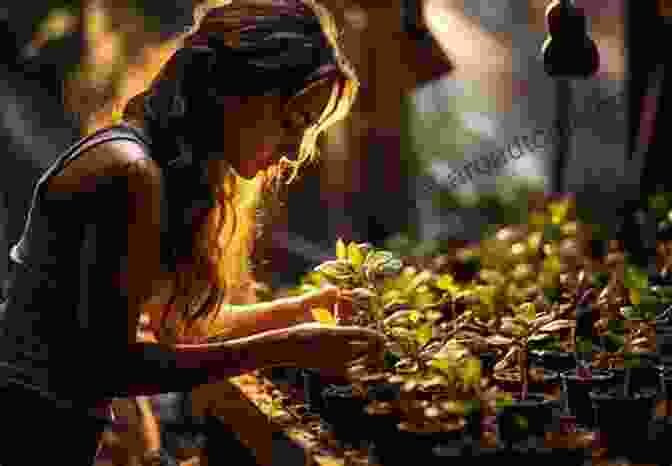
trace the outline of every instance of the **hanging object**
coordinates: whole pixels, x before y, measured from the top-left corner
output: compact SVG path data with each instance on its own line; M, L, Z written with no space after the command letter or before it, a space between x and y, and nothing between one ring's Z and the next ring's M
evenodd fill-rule
M419 41L431 41L432 37L424 21L422 11L422 2L418 0L402 0L401 5L401 14L402 30L414 38Z
M599 53L595 43L588 33L587 26L587 20L582 8L575 6L573 0L554 0L546 10L546 21L549 34L542 48L545 71L549 76L559 78L585 79L594 75L599 67Z

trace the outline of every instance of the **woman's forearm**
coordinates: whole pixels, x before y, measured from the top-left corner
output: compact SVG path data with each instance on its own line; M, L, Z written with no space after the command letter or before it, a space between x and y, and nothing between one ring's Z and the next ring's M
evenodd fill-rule
M206 327L204 337L223 340L243 338L254 334L288 327L301 323L311 321L310 310L303 299L287 298L280 300L244 305L231 305L225 306L214 321Z
M179 345L173 346L151 343L135 343L129 346L127 353L123 356L115 358L115 363L99 373L91 382L94 389L101 398L120 397L130 397L171 392L187 392L200 385L216 382L260 368L270 367L288 363L292 360L280 344L287 341L287 330L282 329L245 338L203 345Z

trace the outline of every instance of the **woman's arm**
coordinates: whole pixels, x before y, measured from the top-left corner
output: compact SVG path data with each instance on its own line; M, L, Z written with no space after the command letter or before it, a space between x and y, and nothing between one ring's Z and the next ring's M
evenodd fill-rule
M351 364L366 364L380 366L385 344L384 337L377 332L359 327L326 326L319 324L303 324L289 328L270 331L239 339L203 345L168 345L149 343L132 343L128 350L103 371L98 371L95 378L89 382L90 388L104 398L137 396L171 392L187 392L200 385L212 383L257 369L282 366L314 367L332 372L343 371Z
M197 341L201 341L206 338L211 339L226 340L246 337L257 333L284 328L303 323L314 322L311 309L318 307L332 309L339 302L340 294L338 289L334 287L327 287L295 297L279 299L271 301L245 305L225 305L211 322L204 321L185 333L185 342L192 338Z

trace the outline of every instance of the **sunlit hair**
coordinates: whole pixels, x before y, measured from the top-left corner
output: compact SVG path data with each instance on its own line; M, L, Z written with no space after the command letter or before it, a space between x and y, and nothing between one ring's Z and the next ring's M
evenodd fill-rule
M339 71L330 99L321 116L314 125L305 130L295 161L284 155L278 163L249 181L237 177L234 170L221 159L208 162L208 182L215 196L215 206L193 224L192 257L177 264L174 294L171 300L171 313L164 313L161 339L174 339L180 336L203 336L216 337L217 326L215 322L218 314L229 304L239 304L254 301L250 287L253 282L253 274L251 257L256 238L263 226L258 224L259 211L265 209L271 210L279 198L283 187L289 185L299 176L302 167L319 159L318 137L327 129L347 116L351 110L359 87L359 82L353 68L343 54L336 22L332 14L315 0L299 0L306 7L306 14L311 14L318 18L327 41L333 49ZM225 15L199 15L193 33L205 28L209 33L218 34L218 23L231 32L231 24L255 15L273 12L276 6L237 3L226 8ZM164 66L155 82L169 74ZM230 41L236 39L222 34L221 40ZM185 126L195 125L197 122L185 122ZM188 35L183 43L190 43Z

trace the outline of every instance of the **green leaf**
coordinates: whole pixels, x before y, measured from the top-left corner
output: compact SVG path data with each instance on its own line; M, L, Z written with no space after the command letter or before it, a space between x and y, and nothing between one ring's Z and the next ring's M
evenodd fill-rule
M299 289L302 294L313 292L320 289L320 288L321 287L310 284L303 284Z
M559 335L547 334L540 334L532 336L528 339L528 349L531 351L559 351L561 348L561 341Z
M464 405L465 415L467 416L471 414L479 412L481 409L481 402L478 400L466 400L464 401Z
M364 260L364 256L360 248L355 242L351 242L348 246L347 251L347 256L353 266L357 269L363 264Z
M420 314L417 310L413 310L408 316L408 320L413 323L415 324L416 323L420 320Z
M607 272L599 272L593 275L592 283L595 288L602 289L606 287L608 283L610 278L610 274Z
M315 268L315 271L320 273L327 279L331 281L342 282L347 281L353 278L355 274L355 272L346 258L333 261L328 261Z
M631 289L643 289L648 288L648 277L647 273L643 270L631 264L627 264L625 268L624 281L624 287Z
M530 322L534 320L537 316L536 307L534 303L528 302L522 304L519 308L518 316L523 318L525 321Z
M618 352L625 344L625 339L623 335L620 335L613 332L607 332L605 336L605 344L607 352Z
M400 356L388 350L389 351L385 351L384 356L384 360L383 364L386 371L391 371L400 360Z
M562 237L562 231L560 226L556 224L545 224L543 232L543 237L545 242L552 241L559 241Z
M461 371L462 379L465 385L470 386L476 386L480 383L481 377L481 363L480 359L470 358L465 361Z
M657 287L652 287L652 291L658 295L658 296L667 297L672 297L672 286L655 286Z
M435 286L441 290L448 291L453 294L460 289L455 282L453 277L448 274L444 274L439 277L436 281Z
M435 358L430 361L429 366L434 368L442 372L447 372L451 370L454 366L454 363L452 362L448 359L441 359Z
M529 428L529 423L528 419L524 416L516 414L514 414L513 417L514 424L515 424L517 428L523 431L527 431Z
M513 400L504 398L506 399L498 399L495 401L495 405L496 409L501 409L512 405L513 404Z
M586 354L587 353L591 353L593 349L593 344L592 339L588 339L581 337L576 337L576 350L577 352Z
M543 293L545 301L550 304L559 302L561 295L561 289L557 287L549 287L543 289Z
M625 329L625 324L623 320L617 319L610 319L607 323L607 327L610 332L618 333L620 334L624 333Z
M416 331L416 339L421 347L427 344L431 339L433 335L433 327L431 323L420 326Z
M415 275L408 285L404 290L403 293L407 295L413 292L418 288L427 283L432 279L432 271L426 270L416 275Z

